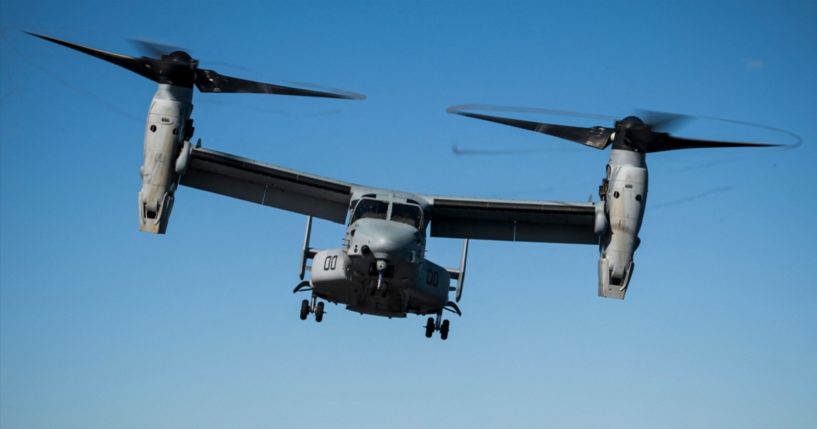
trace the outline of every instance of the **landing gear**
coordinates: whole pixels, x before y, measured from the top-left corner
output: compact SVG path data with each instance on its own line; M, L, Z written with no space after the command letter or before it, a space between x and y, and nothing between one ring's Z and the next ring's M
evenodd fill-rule
M301 304L300 313L300 319L305 321L310 311L309 301L305 299L304 299Z
M376 286L372 291L371 295L375 295L375 293L379 293L381 297L386 297L388 290L388 283L384 281L385 272L388 267L387 261L382 259L378 259L375 264L375 268L378 276Z
M436 319L429 317L425 326L425 336L430 339L435 331L440 331L440 338L445 341L448 337L450 326L449 320L442 320L442 311L437 313Z
M314 313L316 322L321 322L325 313L324 308L324 302L317 302L317 296L313 294L311 300L312 301L304 299L301 303L300 312L300 319L305 321L310 313Z
M449 320L444 320L441 325L440 330L440 338L443 340L447 340L449 331Z
M315 310L315 318L316 322L321 322L323 317L324 311L324 302L319 302L316 307Z

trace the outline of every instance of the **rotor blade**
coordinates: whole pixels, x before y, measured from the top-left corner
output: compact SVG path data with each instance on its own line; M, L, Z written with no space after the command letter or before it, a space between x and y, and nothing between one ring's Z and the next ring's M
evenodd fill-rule
M611 116L592 113L579 112L557 109L539 108L512 106L481 104L463 104L461 105L453 106L448 109L459 111L467 110L472 111L474 110L486 112L524 113L529 113L545 115L549 115L567 117L573 117L594 120L613 122L620 118Z
M463 148L456 144L454 144L451 149L453 154L458 156L483 155L488 155L492 156L499 155L514 155L534 153L543 151L540 149L512 149L504 150L482 149L475 149Z
M785 146L778 144L754 143L715 141L689 139L673 137L665 133L657 134L657 138L649 143L645 149L648 153L672 150L706 148L723 148L746 147L774 147Z
M599 149L604 149L610 142L610 136L614 130L601 127L594 127L590 128L559 125L536 122L481 114L461 111L456 106L451 108L447 109L448 112L464 116L488 121L512 126L550 135Z
M253 81L222 75L212 70L202 69L198 69L196 75L195 84L201 92L228 93L256 93L290 95L345 99L365 99L364 95L348 92L327 92L283 86Z
M669 132L677 130L693 120L694 118L687 115L666 112L654 111L642 109L636 109L636 115L639 116L653 131L660 132Z
M95 49L75 44L55 38L30 32L25 32L29 35L64 46L97 58L119 66L152 80L158 81L158 77L153 68L158 68L157 61L144 57L140 58L136 58Z
M163 55L167 55L175 51L183 51L183 49L170 45L139 39L130 39L129 42L135 46L142 54L160 59Z

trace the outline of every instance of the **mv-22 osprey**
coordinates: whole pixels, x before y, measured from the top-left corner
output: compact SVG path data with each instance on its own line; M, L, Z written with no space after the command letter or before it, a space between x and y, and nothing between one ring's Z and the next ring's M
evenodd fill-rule
M193 85L203 92L264 93L350 99L363 99L359 94L310 90L243 80L198 67L199 62L181 50L165 53L152 45L145 45L159 58L131 57L89 48L47 36L30 33L35 36L112 63L159 83L149 108L144 137L144 162L141 168L142 188L137 197L140 231L165 234L178 184L307 215L307 226L300 264L300 282L293 292L311 292L311 298L301 301L300 318L305 320L311 313L319 323L324 315L324 301L345 304L349 311L389 317L404 317L409 313L434 316L427 319L425 335L430 338L436 330L447 340L451 323L442 317L444 309L462 315L458 303L462 297L469 239L586 244L600 245L599 296L623 299L633 271L633 259L646 200L647 178L644 152L694 147L768 146L753 144L698 141L677 138L653 131L637 117L616 122L615 128L581 128L536 123L451 110L464 115L535 130L598 148L614 145L598 202L576 203L437 197L356 185L246 159L191 144L194 123L191 118ZM460 267L447 270L425 258L426 238L429 231L432 237L464 238ZM313 217L347 225L342 248L320 250L309 247ZM312 260L309 280L305 280L308 260ZM449 300L449 292L454 292L454 301Z

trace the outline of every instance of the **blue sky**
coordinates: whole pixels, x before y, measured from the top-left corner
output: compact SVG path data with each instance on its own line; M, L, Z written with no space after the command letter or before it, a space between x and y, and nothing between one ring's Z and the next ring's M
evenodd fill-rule
M814 304L815 222L817 67L817 6L812 2L330 2L85 2L1 0L0 12L0 424L3 428L282 427L457 427L688 428L801 428L817 426L817 309ZM356 315L333 305L322 324L297 319L300 297L293 296L305 217L184 188L180 190L166 237L138 233L136 209L144 118L155 84L116 67L20 33L26 29L121 53L136 54L127 38L145 38L185 47L207 67L237 76L280 83L309 82L365 93L369 99L357 102L249 95L195 94L196 133L207 147L347 181L432 194L579 201L596 192L608 154L535 134L445 114L445 107L464 102L557 108L622 116L643 108L758 122L793 131L804 139L798 149L682 151L650 155L650 197L630 291L624 302L596 298L596 248L587 246L474 241L460 319L453 319L450 340L425 339L419 316L392 320ZM430 239L429 258L444 265L456 266L461 241ZM693 130L704 136L755 139L753 131L711 122ZM536 150L523 156L455 157L453 144L468 148ZM318 221L312 234L315 246L339 246L343 227Z

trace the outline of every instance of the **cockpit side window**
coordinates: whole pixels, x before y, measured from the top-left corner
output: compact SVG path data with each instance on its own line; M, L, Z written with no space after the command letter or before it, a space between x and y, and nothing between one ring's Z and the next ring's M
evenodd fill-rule
M364 218L387 219L388 203L383 201L374 200L372 199L364 198L359 201L351 219L350 224L355 222L356 220Z
M397 203L393 203L392 207L391 220L407 224L419 229L421 226L422 219L420 207L413 205Z

